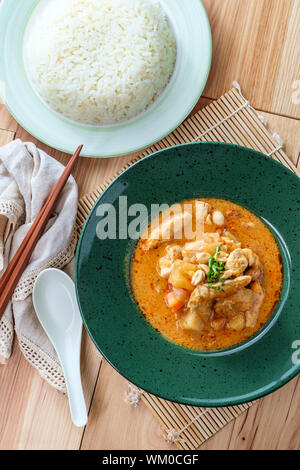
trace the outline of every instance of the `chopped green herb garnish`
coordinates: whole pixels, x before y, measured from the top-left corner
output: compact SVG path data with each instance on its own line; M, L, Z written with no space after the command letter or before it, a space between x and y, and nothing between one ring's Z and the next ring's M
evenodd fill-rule
M220 255L221 248L223 244L222 243L217 247L215 255L215 260L217 261Z
M213 285L219 282L224 286L225 280L221 279L221 277L225 270L225 266L224 262L218 260L221 251L222 243L216 248L216 250L215 255L209 258L208 264L209 268L207 275L208 286L216 290L224 291L221 287L215 286Z

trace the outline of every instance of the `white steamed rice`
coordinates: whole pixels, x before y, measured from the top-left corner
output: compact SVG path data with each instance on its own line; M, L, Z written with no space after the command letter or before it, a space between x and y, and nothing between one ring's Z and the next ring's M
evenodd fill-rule
M25 45L25 60L29 75L37 91L50 107L69 118L86 124L101 125L113 124L131 119L143 112L161 95L171 78L176 60L176 41L160 2L150 0L62 0L46 0L30 26Z

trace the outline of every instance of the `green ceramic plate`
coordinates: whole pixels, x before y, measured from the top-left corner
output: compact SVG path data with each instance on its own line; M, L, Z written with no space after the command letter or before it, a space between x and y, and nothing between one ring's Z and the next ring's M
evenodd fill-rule
M5 103L18 122L35 137L53 147L71 154L80 143L84 144L83 156L108 157L133 152L146 147L160 140L176 128L185 118L196 104L204 88L209 72L211 60L211 36L209 22L204 8L200 0L161 0L175 31L178 45L178 55L176 68L171 82L163 95L146 113L129 122L109 127L99 127L83 125L73 122L54 112L41 100L32 87L26 75L23 59L23 47L25 31L36 8L40 8L43 2L52 0L4 0L0 8L0 81L4 82L5 93L3 98Z
M203 143L181 145L161 151L141 160L119 176L106 190L96 204L87 221L78 246L76 268L76 283L78 300L85 325L96 346L115 369L139 387L164 398L186 404L204 406L222 406L250 401L273 391L294 377L300 371L300 269L299 265L300 187L299 179L282 165L255 151L230 144ZM151 204L172 203L198 197L216 197L230 200L244 206L260 217L274 233L281 249L284 266L284 287L278 307L267 325L247 344L241 344L235 351L227 350L225 354L193 351L178 346L165 339L147 323L135 302L130 285L130 260L137 241L129 240L110 240L100 241L96 235L96 227L100 220L99 207L103 204L112 204L119 215L119 196L128 196L128 206L141 202L149 209Z

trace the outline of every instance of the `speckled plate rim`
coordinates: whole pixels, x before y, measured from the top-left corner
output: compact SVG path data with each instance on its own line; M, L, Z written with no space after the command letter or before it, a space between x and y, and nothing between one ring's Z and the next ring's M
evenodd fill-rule
M121 176L130 171L134 166L138 165L144 160L158 157L160 154L172 149L194 145L210 145L210 144L232 148L237 148L251 152L257 155L261 158L286 171L299 183L299 179L294 173L279 162L253 149L230 143L208 142L191 142L177 145L157 151L137 161L128 168L121 172L105 189L101 194L90 212L82 228L77 248L75 259L75 285L78 304L82 317L84 325L89 335L96 347L110 365L125 378L138 387L141 387L130 373L122 371L115 365L97 343L92 334L81 307L78 289L78 266L81 246L83 241L85 230L99 203L102 198L110 189ZM254 392L223 399L212 400L199 398L191 399L179 398L171 392L166 394L154 393L151 387L142 387L143 390L160 398L189 406L210 407L222 407L241 404L259 399L272 393L282 387L294 378L300 373L300 363L290 368L288 372L283 375L282 378L272 385L265 387ZM275 324L281 312L278 312L278 304L275 310L265 326L252 337L262 336L261 331L266 327L269 329ZM277 241L279 233L251 208L247 207L244 203L243 206L255 214L264 222L275 237ZM188 350L164 338L164 341L171 344L174 348L185 350L194 355L203 356L201 351ZM232 349L239 350L240 346L247 342L247 340L231 348L228 348L229 354ZM281 253L286 257L290 256L285 251L280 243L279 245ZM219 355L213 353L205 353L205 355L215 357ZM153 327L145 320L149 328L155 331ZM290 289L288 278L287 288ZM290 276L288 267L288 277Z
M32 14L41 0L27 0L20 10L17 0L4 0L0 6L0 55L2 63L0 69L0 79L5 85L5 95L3 101L13 116L31 135L50 146L66 153L73 153L79 143L85 144L81 156L100 158L113 157L132 153L152 145L166 136L179 126L192 110L198 101L205 86L210 71L212 52L212 41L209 20L201 0L161 0L174 26L178 37L180 29L179 54L174 76L162 97L142 115L133 120L113 126L104 127L86 126L70 121L52 110L41 100L32 87L27 76L23 60L23 44L26 28ZM200 48L196 45L200 43L205 46Z

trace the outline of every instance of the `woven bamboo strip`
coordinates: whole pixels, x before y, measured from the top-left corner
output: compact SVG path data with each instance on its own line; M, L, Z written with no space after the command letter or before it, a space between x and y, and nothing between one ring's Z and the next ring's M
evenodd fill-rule
M186 414L190 417L191 421L197 419L201 414L201 419L194 422L192 426L196 428L205 439L209 438L219 430L219 427L216 427L214 422L211 422L209 415L211 411L207 409L203 408L185 407L180 405L181 412Z
M235 133L234 131L233 133L228 124L229 121L227 121L227 126L222 128L221 126L217 129L212 132L214 132L218 134L218 141L224 141L232 143L238 144L240 140L238 138ZM220 107L220 111L218 115L216 113L216 109L211 107L204 112L207 121L207 125L210 126L214 125L214 123L221 120L225 118L226 116L225 112L222 112L222 110ZM248 144L245 140L244 145Z
M254 129L258 130L260 136L265 142L269 142L271 150L278 145L273 136L269 132L265 126L257 119L255 115L250 109L246 109L246 113L249 123L250 121L249 128L250 126ZM274 156L277 161L279 161L299 176L300 176L299 170L288 157L282 149L281 149L275 153ZM232 90L231 95L237 102L241 103L242 99L236 91L237 90ZM240 113L243 114L243 112Z
M141 158L168 147L196 140L200 136L201 141L213 141L234 143L252 148L266 154L274 153L272 157L286 166L299 175L299 171L289 159L282 149L275 151L278 147L278 143L259 119L253 110L246 105L244 100L237 90L233 89L218 100L212 103L188 119L171 134L159 142L142 152L139 156L135 156L123 169L91 193L80 199L77 218L78 232L81 230L93 206L101 194L115 177ZM144 392L141 398L143 402L152 412L159 422L166 433L172 430L181 431L180 438L176 443L179 449L188 450L195 449L230 422L248 409L253 403L239 405L220 408L201 408L169 402Z
M255 134L245 123L241 116L246 110L244 109L240 111L240 113L235 115L229 123L228 121L228 127L232 129L237 135L237 140L245 146L251 147L260 152L265 153L271 151L271 148L270 150L264 147ZM235 107L230 105L230 101L228 98L223 104L223 109L225 114L232 112ZM218 106L216 106L216 110L218 110Z
M160 413L160 410L156 408L156 404L151 402L148 397L144 396L142 400L143 400L143 402L148 408L152 413L154 416L158 421L162 429L166 433L170 428L165 422L163 418ZM184 450L192 450L196 448L194 447L189 445L189 441L185 441L182 443L176 443L179 449ZM199 443L201 444L205 441L203 440Z
M248 110L244 108L240 113L240 114L235 116L235 119L239 124L242 129L242 131L246 132L249 137L250 143L254 142L258 151L266 152L270 152L275 145L267 146L267 142L261 141L259 132L254 127L250 127L246 122L246 118L251 116L247 115ZM228 111L226 112L230 112L236 108L237 103L234 101L233 96L229 94L226 101L224 103Z
M236 144L240 142L231 131L231 130L228 126L228 120L225 126L220 126L216 129L207 134L208 137L212 137L208 140L213 140L221 142L221 141L230 142ZM225 118L225 115L218 118L214 120L211 117L210 112L215 109L211 105L210 109L203 109L203 119L205 123L206 128L209 128L214 125L214 123L219 121ZM247 145L246 142L243 142L243 145ZM213 138L215 134L216 138Z
M189 411L187 406L185 412L181 409L183 408L176 403L168 402L168 409L170 414L179 419L181 423L180 426L176 426L176 429L182 429L191 423L194 417L189 416ZM182 433L181 437L184 439L188 438L192 445L197 447L199 439L203 437L199 431L195 423L193 423Z
M144 394L142 398L143 401L157 418L166 434L167 434L169 430L176 428L177 429L178 424L178 420L176 416L169 410L168 406L168 402L161 402L158 398L148 394ZM188 433L184 433L182 437L184 440L184 442L175 442L180 449L189 450L195 449L198 446L199 438L196 442ZM204 442L204 438L201 442Z
M267 140L260 126L264 126L258 121L257 123L252 111L247 109L241 111L240 119L242 119L246 128L250 130L252 137L253 141L260 143L256 145L256 150L260 151L264 153L268 153L272 151L278 145L276 141L270 137L269 136ZM276 153L272 157L278 160Z

